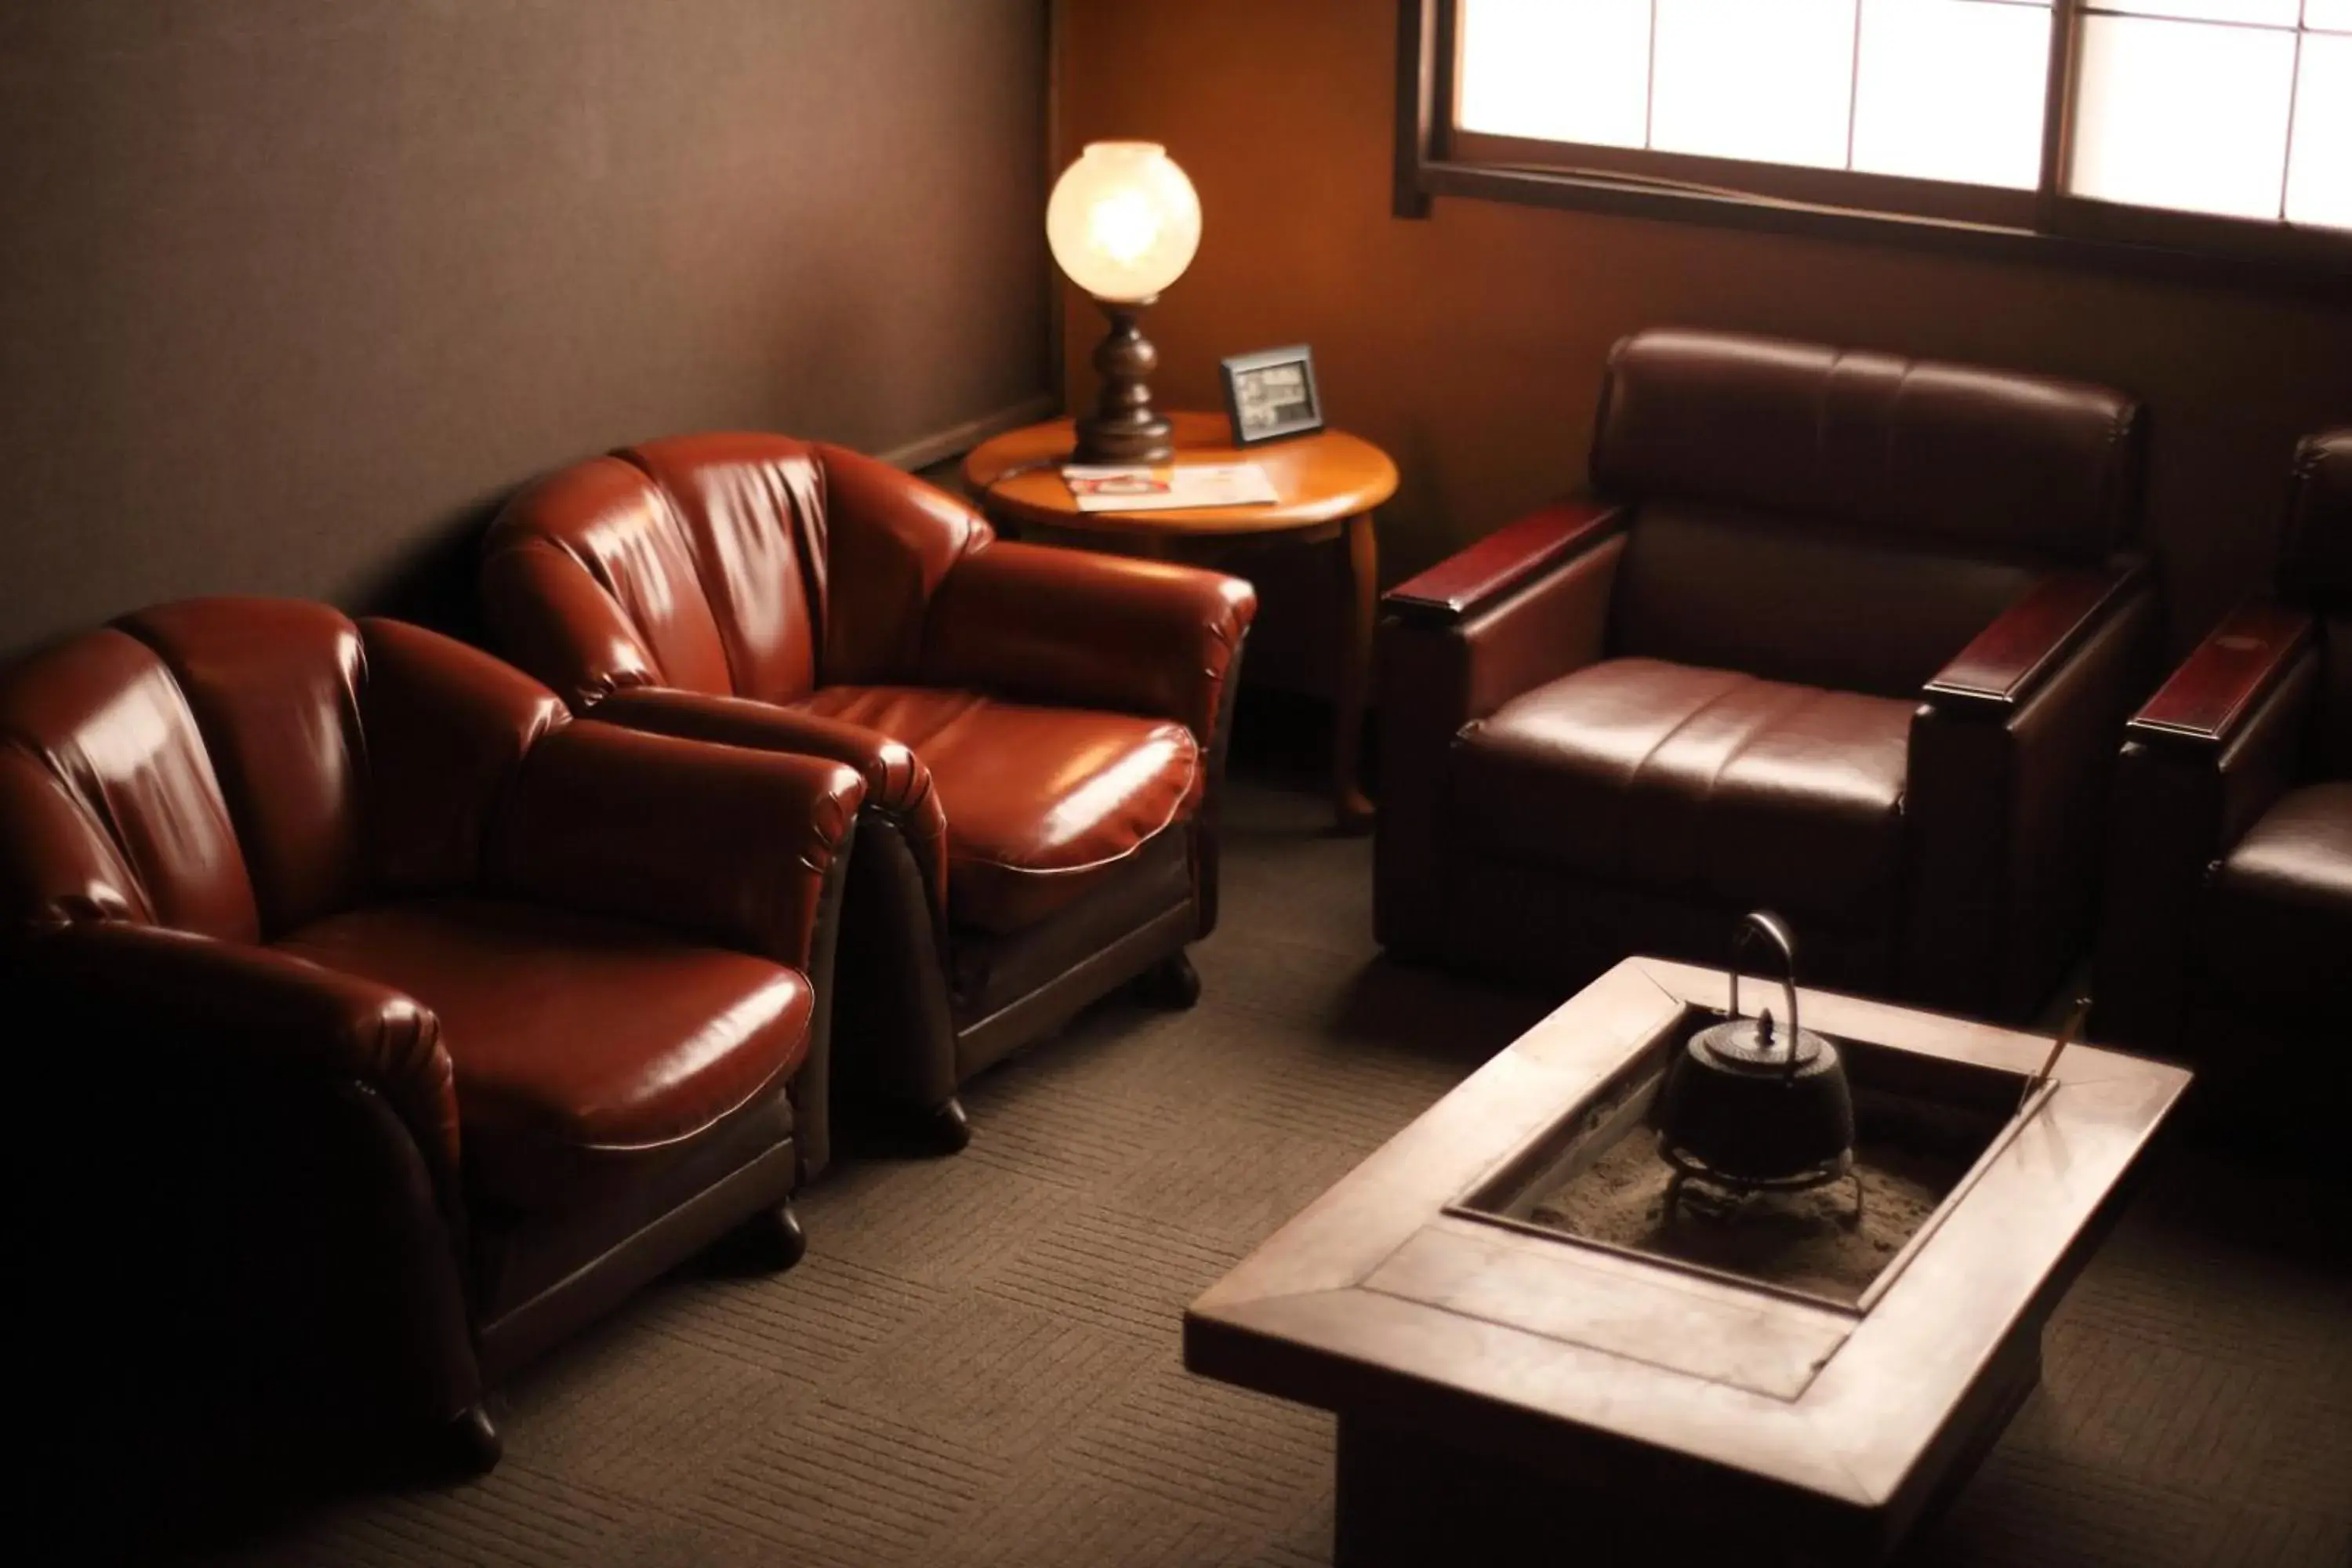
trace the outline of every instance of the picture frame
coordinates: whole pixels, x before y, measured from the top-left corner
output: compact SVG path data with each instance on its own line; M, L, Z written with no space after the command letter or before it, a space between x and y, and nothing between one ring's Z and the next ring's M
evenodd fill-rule
M1220 363L1234 445L1245 447L1319 431L1325 427L1324 410L1315 375L1310 347L1302 343L1227 357Z

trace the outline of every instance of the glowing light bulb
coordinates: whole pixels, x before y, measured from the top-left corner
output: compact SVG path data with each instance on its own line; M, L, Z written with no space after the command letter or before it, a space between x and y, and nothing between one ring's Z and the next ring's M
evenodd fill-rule
M1182 274L1198 247L1202 212L1191 182L1158 144L1137 142L1090 143L1057 181L1048 204L1046 223L1049 243L1058 264L1070 279L1096 298L1118 303L1150 300Z
M1147 199L1139 193L1126 190L1097 203L1089 212L1089 240L1097 250L1122 267L1132 268L1156 243L1162 226Z

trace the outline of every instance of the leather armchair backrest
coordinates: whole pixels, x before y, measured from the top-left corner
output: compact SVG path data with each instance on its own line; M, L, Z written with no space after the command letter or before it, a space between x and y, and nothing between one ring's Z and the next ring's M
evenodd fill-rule
M640 468L616 457L600 457L555 471L530 484L507 503L491 528L481 570L485 613L507 651L581 710L624 687L652 684L722 696L736 694L729 655L679 516L667 493Z
M1870 690L1907 691L1956 652L2040 570L2101 563L2126 542L2136 505L2141 425L2137 405L2107 388L2022 374L1727 333L1661 328L1622 340L1612 349L1598 415L1590 469L1602 493L1636 503L1616 629L1624 649Z
M368 659L361 711L366 732L373 879L379 895L413 896L471 889L480 877L491 823L533 745L571 717L558 695L488 653L426 629L394 621L369 617L359 624Z
M549 475L514 498L493 526L482 574L487 613L506 650L583 710L624 686L657 685L781 703L806 695L819 684L870 684L915 677L929 597L954 562L993 536L966 504L887 465L836 447L771 434L721 433L674 437L641 444Z
M655 479L677 512L718 619L739 696L767 701L792 700L821 684L868 684L911 678L919 659L924 617L930 595L957 558L992 535L971 507L888 465L838 447L772 434L722 433L675 437L626 448L619 455Z
M84 634L19 662L0 677L0 906L7 929L87 920L121 920L163 925L228 941L252 941L260 928L255 893L224 792L192 707L160 655L121 629Z
M1620 654L1738 670L1763 678L1895 698L1915 696L1921 687L2032 584L2040 573L2014 561L1905 546L1859 531L1800 524L1767 514L1671 500L1645 502L1627 542L1612 605L1612 647Z
M814 448L824 465L832 558L822 673L825 684L879 684L915 679L931 597L956 562L994 539L991 526L966 502L883 462L837 447L818 443Z
M253 598L211 598L152 606L22 662L0 679L0 921L16 926L117 919L246 942L274 935L378 896L446 891L471 886L478 875L483 829L528 749L566 716L555 695L488 655L412 626L351 620L321 604Z
M616 455L644 472L665 495L676 514L725 653L735 696L773 703L807 695L816 684L818 627L823 624L825 593L826 521L822 469L809 445L787 437L752 433L719 433L669 437L625 448Z
M2319 618L2323 644L2322 685L2317 709L2316 752L2321 768L2329 778L2352 777L2352 427L2306 437L2297 447L2278 576L2282 595L2310 607Z
M365 668L358 628L338 611L320 604L260 598L205 598L152 606L120 619L115 625L147 646L168 666L194 718L244 852L263 931L282 931L349 907L370 880L366 798L367 747L361 731L360 694Z

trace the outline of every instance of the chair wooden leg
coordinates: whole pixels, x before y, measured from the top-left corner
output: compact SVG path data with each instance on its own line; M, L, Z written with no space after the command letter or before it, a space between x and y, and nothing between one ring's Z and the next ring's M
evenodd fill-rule
M789 1199L770 1209L761 1211L744 1223L742 1232L757 1252L760 1263L774 1273L789 1269L802 1259L806 1250L805 1233Z
M462 1479L485 1476L499 1463L503 1452L502 1437L483 1405L478 1402L467 1407L444 1424L437 1435L437 1456L452 1477Z
M955 1153L968 1146L971 1136L969 1118L959 1099L951 1097L926 1115L924 1130L927 1142L942 1153Z
M1135 984L1138 996L1149 1005L1174 1011L1188 1010L1197 1003L1201 991L1200 979L1187 954L1180 950L1138 977Z

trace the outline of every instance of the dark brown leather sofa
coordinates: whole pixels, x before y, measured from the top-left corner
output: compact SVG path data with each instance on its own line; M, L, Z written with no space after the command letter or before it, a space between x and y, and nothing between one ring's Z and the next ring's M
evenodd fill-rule
M1722 333L1658 329L1622 341L1611 353L1590 461L1594 493L1524 518L1387 595L1378 649L1381 805L1374 890L1378 936L1396 953L1575 985L1630 952L1720 960L1741 910L1771 906L1802 934L1807 975L1822 984L2010 1018L2041 1003L2087 939L2115 733L2147 685L2158 626L2156 590L2128 543L2141 449L2137 405L2107 389L1990 370Z
M766 434L712 434L656 440L552 473L513 500L492 529L481 574L488 618L507 654L566 696L576 711L645 730L836 758L859 769L869 787L845 898L838 1008L848 1038L835 1085L851 1102L921 1121L949 1148L967 1137L957 1089L977 1071L1122 983L1151 971L1165 999L1189 1005L1198 987L1183 950L1215 923L1217 805L1238 660L1255 600L1245 582L1190 568L1005 542L965 503L887 466L836 447Z
M120 1226L121 1285L89 1306L134 1316L110 1354L162 1333L196 1282L138 1265L170 1223L196 1226L206 1239L176 1255L220 1288L220 1310L336 1401L438 1434L452 1461L494 1463L498 1439L480 1402L485 1385L715 1238L748 1226L775 1264L800 1255L790 1199L823 1129L828 957L840 868L865 786L851 768L573 722L554 695L485 654L415 627L288 601L215 599L158 606L37 654L0 678L0 961L19 1094L30 1067L52 1073L66 1149L35 1163L41 1194L69 1193L83 1231ZM42 1300L92 1289L71 1272L43 1271Z
M2274 595L2252 598L2228 616L2129 721L2116 773L2106 905L2096 968L2096 1030L2103 1039L2192 1058L2214 1097L2227 1101L2254 1076L2287 1068L2267 1089L2279 1101L2352 1110L2352 1018L2345 984L2352 951L2352 428L2306 438L2296 456Z

